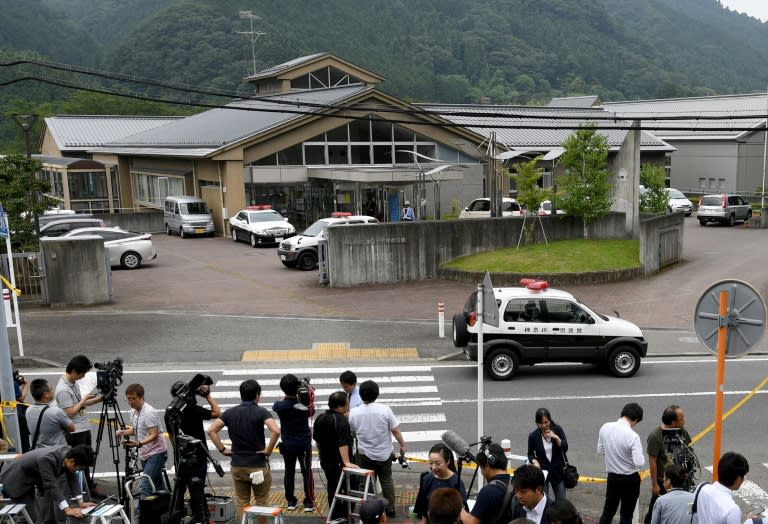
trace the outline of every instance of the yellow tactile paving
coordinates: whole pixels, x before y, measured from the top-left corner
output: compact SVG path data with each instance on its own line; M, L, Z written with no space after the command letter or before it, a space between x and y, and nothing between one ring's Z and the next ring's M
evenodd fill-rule
M349 343L337 342L333 343L314 343L312 349L270 350L252 350L243 352L242 362L263 361L318 361L343 359L348 360L369 360L374 359L379 360L394 359L399 360L420 358L416 348L374 348L354 349L350 348Z

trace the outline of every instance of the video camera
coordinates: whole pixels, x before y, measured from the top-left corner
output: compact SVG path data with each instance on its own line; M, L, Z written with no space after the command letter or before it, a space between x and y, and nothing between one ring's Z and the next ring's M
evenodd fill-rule
M410 466L406 457L405 456L405 452L401 451L399 455L396 455L393 453L391 458L392 462L398 462L403 469L410 469Z
M13 381L19 384L19 385L23 385L27 382L24 376L20 374L19 370L14 368L12 371L13 379Z
M314 413L314 405L315 395L313 386L311 386L309 377L303 377L299 379L299 387L297 393L297 398L298 402L294 407L300 410L305 411L309 410L311 417Z
M201 386L214 384L210 376L201 374L197 374L187 383L182 383L183 385L176 387L172 390L173 398L167 409L169 411L181 412L194 398L195 394L199 394L198 391Z
M117 391L117 387L123 383L123 360L120 358L116 358L112 361L108 361L104 363L95 363L94 366L97 370L96 375L97 381L96 388L101 395L106 399L113 399Z

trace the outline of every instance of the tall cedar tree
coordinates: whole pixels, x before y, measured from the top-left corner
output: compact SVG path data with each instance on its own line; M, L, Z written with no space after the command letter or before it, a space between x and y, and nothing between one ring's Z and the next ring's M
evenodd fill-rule
M50 202L41 194L50 190L50 182L37 179L36 174L41 166L39 161L27 158L20 154L13 154L0 158L0 201L8 218L8 225L11 232L12 249L37 251L38 242L35 233L34 212L41 214L50 207ZM33 202L33 197L35 190L38 194L38 203ZM5 252L5 242L0 248Z
M601 218L610 211L612 203L611 188L608 179L610 173L606 170L608 151L607 138L596 131L596 127L591 125L582 125L574 133L569 136L563 144L565 151L561 157L561 165L567 169L566 175L561 176L558 197L558 207L565 210L568 215L582 218L584 238L588 239L588 226L591 222Z

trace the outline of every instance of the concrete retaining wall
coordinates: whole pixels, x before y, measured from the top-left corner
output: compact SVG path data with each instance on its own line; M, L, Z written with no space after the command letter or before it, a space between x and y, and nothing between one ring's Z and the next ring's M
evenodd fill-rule
M517 287L521 278L532 278L540 280L545 280L553 287L560 287L571 285L600 284L610 282L625 281L643 277L645 273L642 267L628 269L578 273L491 273L491 278L494 286L505 287ZM448 269L440 269L438 274L441 278L476 284L483 281L485 272L473 272Z
M329 284L333 287L348 287L356 285L430 279L439 277L439 265L459 257L517 245L523 221L520 217L497 218L363 225L329 228L328 235ZM550 217L540 217L548 240L552 241L583 237L582 221L572 217ZM595 239L627 239L624 213L612 213L589 226L589 237ZM537 219L528 218L527 222L536 220L532 243L543 242L542 231Z
M111 271L105 248L103 239L95 236L60 238L42 238L40 242L47 278L49 304L53 307L84 306L109 303L112 301Z
M155 233L164 232L163 212L146 212L144 213L121 213L97 215L97 218L103 219L106 225L110 227L119 227L126 230L145 233Z
M683 212L663 215L644 217L640 220L639 229L640 233L639 238L640 245L639 252L640 261L643 263L645 275L653 274L659 271L661 267L661 254L663 249L661 236L671 232L677 238L676 243L666 247L676 252L676 260L681 261L683 256L684 224L685 218Z

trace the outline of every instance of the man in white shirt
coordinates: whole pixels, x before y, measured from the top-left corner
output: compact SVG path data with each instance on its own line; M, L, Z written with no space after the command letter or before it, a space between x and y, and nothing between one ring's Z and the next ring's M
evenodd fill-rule
M522 518L527 519L537 524L548 524L548 520L545 514L545 509L552 505L553 501L548 499L544 491L544 487L545 479L542 470L532 465L524 465L519 467L515 470L513 480L515 492L515 496L519 505L516 505L513 511L512 518L515 519Z
M605 456L605 466L608 473L607 478L606 497L599 524L610 524L621 503L620 516L620 524L632 524L634 509L639 497L640 487L640 479L639 470L645 466L645 458L640 437L633 429L643 419L643 408L636 403L629 403L622 409L621 418L616 421L604 424L600 429L597 446L597 453Z
M743 520L740 508L733 499L733 492L739 489L744 481L746 475L749 471L749 465L747 459L740 454L733 452L726 452L720 459L717 466L717 482L701 486L696 494L695 509L699 524L741 524ZM751 514L746 517L751 519Z
M390 407L375 402L379 394L379 388L375 381L369 380L360 384L360 394L363 404L351 410L349 417L350 427L357 437L358 443L358 464L360 468L369 469L375 471L381 485L383 495L389 502L386 511L387 517L395 518L395 492L392 477L392 466L393 452L392 435L399 442L401 455L405 452L405 443L399 427L399 422Z

